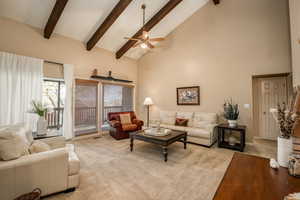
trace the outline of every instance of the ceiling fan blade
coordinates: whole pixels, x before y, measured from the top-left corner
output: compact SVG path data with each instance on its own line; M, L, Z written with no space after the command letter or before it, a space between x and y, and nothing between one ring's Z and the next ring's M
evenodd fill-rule
M149 41L146 41L147 46L152 49L156 47L153 45L149 42Z
M142 42L136 42L133 46L133 48L140 46Z
M135 38L124 37L124 39L130 40L139 41L139 39Z
M166 40L164 39L166 38L150 38L149 41L157 42L162 41Z

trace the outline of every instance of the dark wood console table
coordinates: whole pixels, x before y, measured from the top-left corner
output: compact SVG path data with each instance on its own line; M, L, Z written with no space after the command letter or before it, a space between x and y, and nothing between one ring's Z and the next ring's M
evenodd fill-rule
M283 200L285 196L291 193L300 192L300 179L288 175L288 169L280 167L277 171L269 167L269 159L239 153L235 153L231 162L215 194L214 200L236 200L240 199L245 200Z
M233 150L237 150L243 152L245 147L246 128L246 126L240 125L239 125L235 127L231 127L227 124L221 124L217 126L218 128L218 147L223 148L231 149ZM225 137L226 131L232 131L239 132L240 136L240 142L232 146L226 141L225 142Z

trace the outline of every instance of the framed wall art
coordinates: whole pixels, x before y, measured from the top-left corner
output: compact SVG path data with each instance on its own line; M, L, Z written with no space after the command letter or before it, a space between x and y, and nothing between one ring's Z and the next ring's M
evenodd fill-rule
M198 86L193 86L191 87L183 87L177 88L177 105L200 105L200 87Z

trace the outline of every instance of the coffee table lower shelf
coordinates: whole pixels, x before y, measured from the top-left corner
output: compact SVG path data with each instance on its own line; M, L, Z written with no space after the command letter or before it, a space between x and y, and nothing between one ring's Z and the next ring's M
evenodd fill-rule
M243 148L244 149L242 145L239 143L234 144L236 145L230 145L229 142L225 141L222 141L222 142L218 144L219 149L220 148L223 148L230 149L238 151L243 152Z

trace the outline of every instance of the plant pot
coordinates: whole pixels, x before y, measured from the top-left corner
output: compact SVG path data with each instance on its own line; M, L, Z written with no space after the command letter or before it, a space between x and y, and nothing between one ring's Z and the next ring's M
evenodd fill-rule
M229 126L230 127L236 127L237 125L237 120L228 120Z
M277 142L278 143L277 148L277 160L279 164L282 167L286 167L287 169L288 165L289 155L292 153L293 149L293 144L291 136L289 139L278 137Z
M47 129L48 123L43 116L40 116L37 122L37 135L46 135L47 133Z

